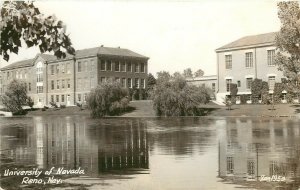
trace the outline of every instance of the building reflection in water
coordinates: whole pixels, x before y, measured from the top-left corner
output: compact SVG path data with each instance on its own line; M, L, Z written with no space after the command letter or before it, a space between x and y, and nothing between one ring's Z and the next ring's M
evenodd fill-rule
M105 123L105 120L93 125L87 125L87 120L82 118L60 117L34 117L33 120L22 126L15 127L9 126L3 126L1 130L1 153L7 162L13 162L17 164L36 165L40 168L63 167L67 169L76 169L80 167L84 169L86 174L92 176L96 176L103 172L112 172L133 170L143 170L149 168L149 156L148 143L145 123L139 120L127 120L123 122L116 122L116 125Z
M222 136L219 141L219 177L224 178L231 178L243 180L258 180L262 175L267 176L271 176L275 175L282 176L289 180L299 177L300 171L300 149L299 126L297 123L290 120L286 120L252 119L228 119L225 129L223 128Z

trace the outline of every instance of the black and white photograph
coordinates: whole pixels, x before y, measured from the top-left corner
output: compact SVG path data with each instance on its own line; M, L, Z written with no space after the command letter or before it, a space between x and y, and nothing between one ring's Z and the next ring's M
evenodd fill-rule
M40 0L0 1L0 190L236 190L240 189L271 190L300 190L300 1L250 0L241 1L233 0L86 0Z

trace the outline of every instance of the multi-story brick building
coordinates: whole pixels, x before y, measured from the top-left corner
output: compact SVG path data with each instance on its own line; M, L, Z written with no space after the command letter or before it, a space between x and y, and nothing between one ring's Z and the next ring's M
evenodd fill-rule
M278 70L278 68L275 64L274 60L275 52L275 40L276 32L272 32L274 33L270 33L244 37L228 44L217 49L216 48L217 58L217 74L218 78L217 91L217 101L222 102L226 95L230 95L229 94L230 83L236 83L238 87L238 95L247 95L248 101L246 102L251 103L251 82L256 78L261 79L268 82L270 91L271 94L274 88L275 82L281 82L283 77L284 79L283 72ZM239 96L236 98L239 99Z
M54 56L45 54L38 54L34 58L13 63L5 67L1 68L0 89L1 94L5 92L10 81L14 79L19 79L26 82L29 96L33 99L36 106L41 107L47 105L52 101L60 105L64 105L69 106L78 103L84 103L89 92L99 84L109 80L114 80L120 82L123 87L131 88L135 87L139 89L146 88L147 83L148 61L149 58L127 49L119 48L102 47L90 48L76 51L75 56L68 55L65 59L58 59Z

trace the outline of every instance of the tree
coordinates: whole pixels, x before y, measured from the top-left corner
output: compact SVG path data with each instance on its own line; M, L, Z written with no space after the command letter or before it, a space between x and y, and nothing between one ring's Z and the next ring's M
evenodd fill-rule
M180 72L176 72L174 73L173 73L172 77L174 78L183 77L181 73Z
M42 14L40 12L38 8L34 6L33 2L17 1L4 1L1 10L0 26L1 40L0 53L3 57L4 60L9 61L9 53L14 52L12 53L18 54L19 49L22 45L20 40L23 39L28 47L39 46L40 52L43 53L47 51L53 51L55 56L62 58L66 57L66 52L73 55L75 54L75 50L72 46L71 41L69 37L66 33L66 27L62 21L56 19L55 15L46 17ZM67 51L65 52L61 51L61 47Z
M92 118L93 117L102 117L108 115L118 115L125 111L128 107L129 102L128 93L128 89L122 88L120 83L112 82L108 82L100 85L91 91L89 95L88 94L87 103L88 107L91 111Z
M194 77L200 77L204 76L204 71L202 69L198 69L194 74Z
M300 90L299 84L300 80L300 20L300 12L299 5L297 1L286 1L277 3L278 9L278 16L280 20L281 24L280 32L276 35L276 45L278 51L275 58L275 62L279 67L280 70L284 72L284 74L287 78L288 85L289 89L288 91L292 91L299 96Z
M22 112L23 109L22 106L27 105L27 99L28 101L27 92L26 83L22 81L18 80L14 80L10 82L7 87L7 90L4 95L1 96L1 101L4 106L8 109L8 111L15 113L20 112Z
M147 99L150 95L149 96L150 92L151 91L152 91L156 83L156 79L154 77L150 72L147 77L147 88L145 94L146 92L146 97Z
M238 92L237 84L231 83L230 86L230 95L225 97L225 101L224 102L227 107L228 110L232 110L231 109L232 104L236 102L236 96Z
M196 115L200 115L199 109L199 105L203 104L208 102L210 98L210 94L209 90L203 87L199 87L192 85L188 85L184 78L180 77L176 78L168 78L163 75L159 75L164 78L157 77L157 83L154 89L151 93L151 98L153 101L153 106L157 115L160 116L181 116Z
M255 104L259 103L259 99L263 100L262 101L262 103L267 103L269 90L268 83L264 81L261 80L263 79L257 79L257 78L253 80L251 84L251 91L252 99L252 103Z
M188 78L192 78L193 77L193 73L191 69L192 68L188 68L184 70L183 73L183 77Z
M147 86L149 87L150 86L151 87L155 85L156 84L156 80L154 76L150 73L149 73L147 77Z

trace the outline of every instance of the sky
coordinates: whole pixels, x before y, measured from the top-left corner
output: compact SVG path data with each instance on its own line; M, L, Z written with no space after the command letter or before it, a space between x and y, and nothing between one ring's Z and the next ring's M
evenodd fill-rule
M63 21L67 26L67 33L69 34L75 49L81 49L95 47L103 45L107 47L118 47L125 48L146 56L150 58L148 62L148 72L155 74L160 71L166 71L173 73L177 71L182 72L185 68L190 68L194 71L201 69L208 75L216 74L216 56L215 49L245 36L278 31L280 28L280 24L277 14L277 1L271 0L246 0L242 1L234 0L192 0L184 1L174 0L164 1L144 0L140 1L136 0L88 1L55 1L39 0L34 3L44 15L51 15L55 14L58 19ZM29 58L33 58L39 52L38 48L28 48L24 47L20 51L18 55L11 54L11 58L9 62L1 60L1 67L13 62Z

